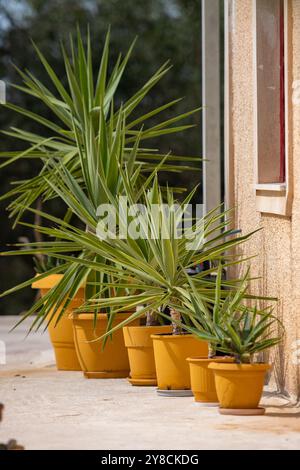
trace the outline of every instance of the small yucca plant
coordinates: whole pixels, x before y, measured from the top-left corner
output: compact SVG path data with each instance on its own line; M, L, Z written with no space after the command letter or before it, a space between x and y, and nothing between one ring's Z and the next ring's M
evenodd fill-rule
M217 351L221 352L234 357L237 363L248 363L252 362L257 354L262 352L275 346L282 341L282 336L284 332L282 324L273 314L273 308L269 306L265 308L259 308L255 305L251 307L244 301L247 298L249 271L245 275L236 291L228 291L224 298L224 289L221 288L221 266L219 266L214 299L209 302L204 302L197 290L197 287L191 279L187 279L191 288L189 298L185 303L185 309L187 310L192 321L192 326L188 326L188 330L200 339L208 341L210 345L210 357L214 357ZM278 326L282 333L278 337Z

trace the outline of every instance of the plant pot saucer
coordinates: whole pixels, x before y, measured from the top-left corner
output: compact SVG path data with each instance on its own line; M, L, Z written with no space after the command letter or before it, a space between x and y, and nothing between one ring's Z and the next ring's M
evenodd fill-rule
M247 409L235 409L223 408L219 408L219 413L223 415L227 415L244 416L259 416L264 415L266 410L262 407L257 407L259 408Z
M120 378L124 378L128 377L128 370L123 370L125 371L119 370L121 371L110 371L90 372L84 372L84 377L90 379L107 379Z
M136 379L128 377L127 379L130 384L134 386L157 386L157 380L153 379Z
M193 394L191 390L167 390L157 389L157 393L159 396L168 397L193 397Z

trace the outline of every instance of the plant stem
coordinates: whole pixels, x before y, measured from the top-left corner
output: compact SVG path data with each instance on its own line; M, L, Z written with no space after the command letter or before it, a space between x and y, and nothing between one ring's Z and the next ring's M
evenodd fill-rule
M177 323L181 321L181 317L180 313L173 309L170 309L170 314L172 321L172 335L180 335L182 334L182 330L181 326L177 325L179 324Z
M215 357L216 355L216 349L212 343L208 343L208 358L211 359Z
M158 325L157 314L151 310L147 312L146 317L146 326L156 326Z
M155 311L151 310L148 310L146 314L146 325L144 326L155 326L159 325L159 323L157 319L157 315ZM143 310L145 307L146 306L141 304L136 307L136 311Z

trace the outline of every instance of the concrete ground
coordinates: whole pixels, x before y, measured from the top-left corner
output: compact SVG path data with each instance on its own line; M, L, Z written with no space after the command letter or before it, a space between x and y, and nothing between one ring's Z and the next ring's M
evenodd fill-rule
M126 380L85 380L80 372L59 372L55 370L53 353L47 334L34 334L25 339L25 334L28 324L23 324L19 329L9 334L9 329L16 322L16 317L0 317L0 352L4 342L6 346L6 364L0 365L0 401L5 404L4 419L0 426L0 442L4 442L13 437L27 449L122 449L200 450L208 449L300 449L300 409L292 406L285 400L267 391L262 402L268 408L265 417L237 417L221 416L215 408L202 408L190 398L166 398L157 396L154 388L140 388L129 385ZM0 354L0 364L4 356Z

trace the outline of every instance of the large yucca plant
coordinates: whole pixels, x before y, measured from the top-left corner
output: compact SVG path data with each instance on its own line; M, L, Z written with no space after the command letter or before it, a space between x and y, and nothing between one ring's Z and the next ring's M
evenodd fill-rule
M26 250L4 253L7 255L44 253L65 261L65 265L61 268L65 274L61 286L72 291L83 273L92 272L98 274L88 282L96 288L82 310L96 313L100 310L109 312L109 333L114 332L110 328L115 313L131 311L141 305L145 305L118 326L122 327L136 317L152 312L164 316L163 310L167 305L170 309L175 333L181 333L180 314L185 313L183 308L189 289L186 271L197 264L209 262L210 268L193 276L197 291L203 300L207 301L213 297L215 292L214 263L222 263L223 269L242 260L230 253L233 248L247 240L251 234L233 237L233 231L226 229L228 222L228 212L224 213L218 208L197 221L193 221L192 226L184 230L179 238L176 229L194 192L189 195L184 202L176 206L173 193L170 189L166 189L165 199L154 172L137 194L127 169L119 172L131 207L136 201L143 202L145 210L138 217L141 231L151 230L146 237L136 239L130 235L125 239L118 236L121 226L125 225L127 217L120 208L118 197L112 194L104 184L103 188L109 201L116 210L118 222L117 236L108 232L106 238L99 238L99 221L95 209L91 209L84 192L79 185L74 185L74 179L65 167L58 168L58 177L56 183L50 183L54 191L58 193L68 206L90 229L86 231L48 214L38 213L55 224L55 227L34 227L42 233L51 237L54 241L34 243ZM38 311L40 315L34 320L34 325L41 325L58 299L62 301L61 287L57 285L44 301L33 306L26 316ZM159 220L153 215L152 205L161 205L165 202L175 210L165 212L161 210ZM237 280L222 281L222 289L235 289ZM5 293L14 292L19 288L29 284L31 280ZM185 322L190 323L188 315L184 315ZM80 253L76 256L70 256L69 253ZM51 316L47 318L49 322L54 315L53 311Z
M107 330L106 337L132 320L148 312L155 312L159 316L167 318L164 307L168 307L173 325L173 334L180 334L190 330L194 323L194 317L185 306L190 296L191 288L190 279L187 273L196 265L208 265L208 268L193 275L193 287L204 305L211 305L216 301L215 296L217 290L220 302L228 296L228 292L247 298L259 298L248 294L246 290L241 291L240 285L244 279L224 279L223 274L227 267L247 261L236 253L234 249L249 238L253 233L237 237L234 230L228 229L230 211L222 212L220 207L203 216L200 220L192 220L192 227L180 229L180 238L175 228L180 224L187 204L192 199L193 191L183 203L176 206L172 190L167 191L168 208L172 207L174 210L161 211L159 220L152 212L153 205L161 207L165 201L155 178L153 186L145 195L144 200L146 210L138 216L141 230L148 234L145 243L146 249L141 250L139 244L135 245L130 238L126 241L109 238L104 242L108 259L119 268L115 275L115 282L128 290L128 295L120 297L115 295L105 299L101 290L78 311L96 311L109 308L112 323L114 314L130 310L144 305L116 327ZM118 220L122 219L121 213Z
M39 158L44 166L35 178L18 183L1 199L12 198L8 208L16 223L21 223L23 212L32 208L37 200L45 201L59 196L83 223L89 232L95 229L97 207L106 202L113 196L126 194L126 190L121 172L125 169L137 201L153 174L161 170L178 171L186 167L180 165L185 161L191 161L190 157L163 155L148 145L145 149L141 144L149 139L189 129L190 125L177 125L178 122L193 114L196 110L171 118L152 127L146 126L149 119L159 115L163 111L174 106L178 100L166 103L142 116L138 116L138 106L156 84L169 70L169 65L165 64L128 100L116 108L115 104L118 88L133 48L133 44L124 58L119 57L109 77L109 34L108 32L96 76L93 71L92 48L88 34L86 48L84 48L82 36L78 30L76 45L70 40L70 54L62 47L68 86L64 85L40 50L35 46L37 54L54 87L54 93L28 71L19 71L24 83L23 86L15 86L22 92L32 95L50 109L56 117L55 122L10 103L2 105L44 126L43 135L35 134L14 128L4 132L14 138L26 142L28 146L24 151L1 153L4 160L2 167L23 158ZM53 314L62 303L63 312L83 282L88 279L87 297L93 296L92 280L96 283L102 282L105 272L101 274L86 266L70 261L63 264L60 263L42 274L40 278L55 273L63 273L65 278L57 286L50 291L43 308L41 300L30 309L31 314L41 308L48 312L54 308ZM48 253L51 257L52 251L64 247L64 242L57 237ZM86 258L77 244L74 251L78 258ZM97 254L89 253L89 260L93 262L101 261ZM58 180L63 181L63 188L58 184ZM29 285L30 281L21 285Z
M10 164L20 159L41 159L43 168L35 178L14 184L14 188L0 199L13 199L9 206L10 216L15 217L17 222L28 207L32 206L39 197L45 200L56 196L46 178L53 182L56 178L55 167L49 168L49 161L55 158L64 164L81 187L87 187L93 203L101 203L103 194L95 181L95 174L100 171L107 180L109 187L115 191L119 190L118 185L118 163L125 165L130 161L132 152L137 152L133 166L141 165L141 176L154 168L164 157L157 149L139 146L135 147L136 143L185 130L193 126L181 122L198 110L193 110L183 114L173 116L168 120L159 122L160 113L175 106L179 99L165 103L143 115L138 115L138 106L169 70L170 66L167 62L127 101L116 108L118 87L124 75L125 70L134 46L134 42L124 58L120 55L109 76L109 51L110 33L108 32L96 75L93 69L92 47L88 33L85 48L80 30L78 31L76 45L71 37L69 51L62 45L67 85L63 85L64 79L58 76L38 47L34 45L38 57L54 88L53 92L30 72L17 69L23 81L23 85L12 85L21 92L33 96L53 113L55 120L49 120L40 115L11 103L0 105L22 115L26 119L34 121L44 128L42 134L32 133L14 127L3 133L28 144L24 151L10 152L1 152L0 157L4 160L0 168ZM192 157L169 155L160 170L180 171L185 168L181 163L195 161ZM109 129L108 134L112 141L104 141L101 137L104 128ZM155 126L149 127L147 122L155 116L159 120ZM118 131L123 126L122 142L119 141L120 135ZM119 153L121 144L123 154Z

